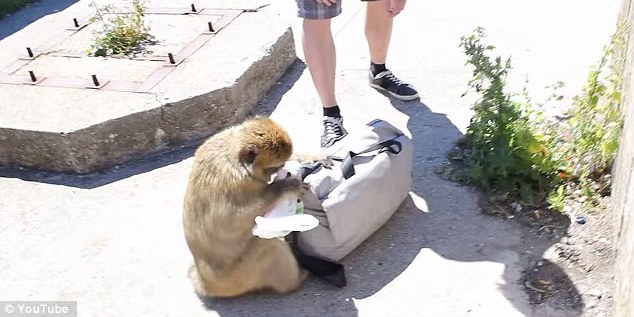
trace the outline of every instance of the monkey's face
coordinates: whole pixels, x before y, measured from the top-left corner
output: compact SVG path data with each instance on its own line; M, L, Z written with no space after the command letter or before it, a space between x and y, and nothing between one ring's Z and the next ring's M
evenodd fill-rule
M241 150L240 157L241 162L250 167L252 174L262 180L268 180L271 176L282 168L291 155L293 150L291 139L285 130L280 126L267 118L260 118L248 121L244 124L244 140L246 143Z
M263 171L265 175L268 175L269 177L275 174L276 173L284 167L284 164L281 164L283 165L269 167L264 169Z

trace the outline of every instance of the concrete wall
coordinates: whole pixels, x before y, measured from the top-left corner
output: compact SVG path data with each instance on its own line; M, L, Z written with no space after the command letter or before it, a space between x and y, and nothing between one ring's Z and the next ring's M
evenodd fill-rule
M624 84L623 105L625 113L625 125L614 173L613 194L615 202L615 211L618 232L616 273L617 287L615 297L617 305L616 310L616 316L623 317L634 317L634 73L634 27L630 27L629 42L627 50L627 59L624 76ZM628 19L630 25L634 24L634 0L621 0L620 18Z

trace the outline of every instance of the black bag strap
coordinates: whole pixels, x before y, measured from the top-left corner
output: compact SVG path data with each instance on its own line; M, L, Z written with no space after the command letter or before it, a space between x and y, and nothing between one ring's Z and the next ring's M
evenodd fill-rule
M316 171L318 169L323 165L321 162L316 162L318 163L310 164L303 164L301 167L300 171L300 175L299 175L303 181L308 175L309 175Z
M311 256L304 253L299 246L298 242L299 232L291 232L291 234L287 235L285 239L290 245L291 250L299 265L317 277L326 281L339 288L341 288L347 285L345 274L345 269L342 264Z
M342 165L341 167L344 178L348 179L355 174L354 164L352 159L359 155L368 153L374 151L379 150L379 153L387 152L390 154L397 154L401 152L402 148L401 142L397 141L398 137L380 142L373 145L369 147L362 151L357 152L349 151L343 159L333 158L335 160L342 160Z

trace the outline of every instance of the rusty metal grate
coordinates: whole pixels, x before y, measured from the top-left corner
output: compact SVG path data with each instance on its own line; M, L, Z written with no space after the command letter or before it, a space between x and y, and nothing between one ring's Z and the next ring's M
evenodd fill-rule
M179 51L175 53L170 53L166 56L154 56L135 58L135 60L147 60L164 62L155 71L141 82L137 82L122 80L110 80L99 78L97 73L88 78L48 77L44 74L36 74L30 71L25 75L15 73L27 66L34 60L43 55L81 58L81 55L58 54L50 51L51 49L78 32L89 24L89 16L82 19L73 19L72 27L70 27L38 47L26 47L25 55L7 66L0 71L0 84L27 84L35 86L87 89L96 89L108 91L147 93L174 70L181 63L203 46L244 11L236 9L219 9L197 8L193 4L188 8L151 7L146 9L146 14L175 15L188 15L193 14L198 15L221 16L215 23L209 22L201 26L202 32ZM124 12L115 10L113 14Z

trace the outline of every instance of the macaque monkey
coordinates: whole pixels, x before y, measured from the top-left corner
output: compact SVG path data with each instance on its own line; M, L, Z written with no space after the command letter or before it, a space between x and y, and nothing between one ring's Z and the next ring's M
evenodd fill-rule
M183 220L185 239L194 259L194 265L190 272L197 294L202 297L233 297L259 290L271 290L281 293L295 292L309 273L300 267L287 242L277 239L262 239L251 234L257 216L263 216L282 200L290 197L298 198L307 188L300 179L292 177L271 181L272 175L282 168L293 152L291 139L285 130L269 118L257 117L226 129L212 136L197 149L185 196Z

